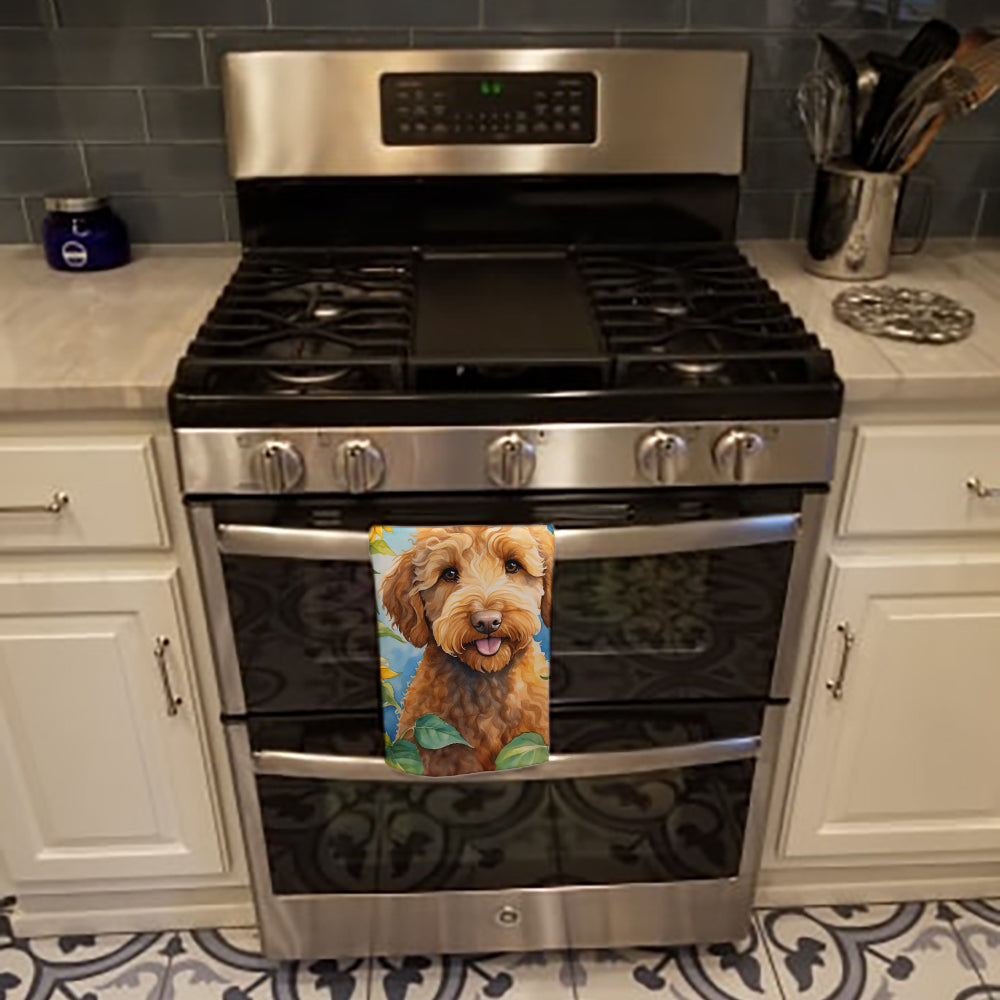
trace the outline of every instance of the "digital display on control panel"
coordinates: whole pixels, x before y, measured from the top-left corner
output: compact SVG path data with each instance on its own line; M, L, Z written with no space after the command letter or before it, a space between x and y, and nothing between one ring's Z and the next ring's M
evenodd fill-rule
M481 73L383 74L380 83L382 139L388 145L594 143L597 131L597 80L593 73L507 72Z

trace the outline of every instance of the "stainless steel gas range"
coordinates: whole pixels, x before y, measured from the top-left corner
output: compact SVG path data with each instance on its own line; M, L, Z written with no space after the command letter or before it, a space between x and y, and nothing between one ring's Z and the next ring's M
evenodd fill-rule
M830 358L733 245L743 155L748 59L741 51L510 50L244 53L227 57L224 74L229 147L244 240L243 260L178 367L170 405L211 620L226 724L265 950L274 957L639 945L733 938L747 927L775 753L789 696L804 587L831 469L842 390ZM388 524L549 523L557 528L551 640L551 761L539 768L449 779L410 777L385 766L374 605L368 526Z

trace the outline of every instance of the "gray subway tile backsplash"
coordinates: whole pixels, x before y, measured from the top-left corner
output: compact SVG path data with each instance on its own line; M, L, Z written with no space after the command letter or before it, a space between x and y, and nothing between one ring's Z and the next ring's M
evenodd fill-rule
M112 195L138 243L237 239L239 221L223 154L219 62L223 52L264 48L536 47L645 46L749 48L753 67L747 168L739 227L744 237L803 235L807 218L812 174L794 104L794 89L816 59L816 31L827 31L857 57L871 50L895 53L925 18L943 15L962 27L980 23L1000 28L1000 0L0 0L0 242L25 238L25 207L38 239L44 192L87 185ZM936 180L933 234L1000 236L1000 97L974 115L948 127L921 169Z
M796 195L795 190L773 191L764 191L745 189L742 193L738 221L738 230L741 236L747 239L764 238L789 238L792 232L793 218Z
M609 47L615 44L615 32L580 31L574 32L532 31L468 30L419 30L414 30L413 41L414 47L439 48L541 48L552 47L575 48L594 48Z
M116 197L113 205L126 223L132 240L137 243L223 242L226 238L221 194L181 195L154 194Z
M203 81L197 34L192 31L151 31L104 29L74 29L43 31L0 29L0 86L51 85L67 86L106 85L170 85L199 84Z
M590 29L637 29L684 28L686 17L686 0L484 0L484 25L503 28Z
M0 243L7 244L23 243L29 240L29 235L26 227L21 198L0 198Z
M23 141L76 140L141 140L145 137L139 90L40 88L36 89L0 89L0 120L4 139Z
M90 27L121 26L144 27L230 25L266 25L268 21L266 0L55 0L60 27Z
M396 27L402 24L421 27L437 26L444 27L470 26L479 24L479 0L371 0L270 0L276 25L297 26L362 27Z
M771 32L638 32L626 31L619 34L619 43L625 47L662 47L728 49L747 49L751 55L752 84L756 88L796 88L807 71L814 66L816 43L811 35Z
M75 144L44 145L18 144L4 144L0 149L0 195L41 194L58 191L76 191L85 190L86 185L82 159L79 147Z
M220 78L220 59L226 52L271 49L306 48L315 49L331 48L340 49L388 49L409 47L410 41L410 29L336 30L264 30L206 31L204 36L206 60L209 84L218 86Z
M890 0L778 0L691 0L691 26L695 28L829 28L834 26L868 28L884 28L889 24Z
M812 182L814 169L803 139L750 139L748 153L748 164L744 176L746 188L756 190L794 190L809 187Z
M144 145L106 144L85 146L89 177L98 190L126 193L147 192L205 193L220 192L229 187L224 150L222 143L153 143Z
M150 137L153 141L168 140L221 140L224 135L223 111L221 92L218 88L196 88L174 89L145 89L143 96Z

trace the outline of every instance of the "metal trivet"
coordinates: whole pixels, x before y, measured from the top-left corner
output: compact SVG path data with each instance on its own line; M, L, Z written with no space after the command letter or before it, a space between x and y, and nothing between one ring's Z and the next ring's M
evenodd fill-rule
M971 333L976 315L951 298L931 291L893 286L866 286L841 291L833 301L833 312L838 319L860 332L895 339L921 343L944 344L962 340Z

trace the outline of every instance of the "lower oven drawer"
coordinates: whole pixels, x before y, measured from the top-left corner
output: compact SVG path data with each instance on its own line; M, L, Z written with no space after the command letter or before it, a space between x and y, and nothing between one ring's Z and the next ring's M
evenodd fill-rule
M630 714L629 720L610 712L553 713L553 758L537 768L447 779L412 778L390 769L364 735L372 730L356 720L266 721L252 723L253 768L272 892L283 896L329 894L389 894L673 882L737 877L740 867L747 813L759 746L761 705L735 705L707 711L701 718L657 709ZM276 749L296 744L303 749Z

